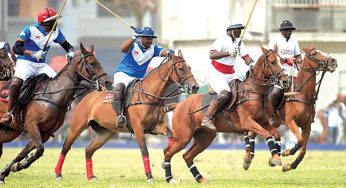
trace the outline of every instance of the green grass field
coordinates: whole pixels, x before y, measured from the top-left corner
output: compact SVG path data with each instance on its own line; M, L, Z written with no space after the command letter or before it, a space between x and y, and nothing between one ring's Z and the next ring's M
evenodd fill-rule
M185 164L182 158L182 153L178 153L172 160L172 164L173 176L181 182L176 185L169 185L164 180L164 172L160 165L163 158L162 150L156 149L150 149L151 165L155 182L152 184L147 183L145 178L143 166L139 150L135 149L101 149L95 153L93 160L94 168L94 173L99 179L95 181L88 181L86 178L84 153L84 149L72 149L66 159L63 169L63 180L59 181L55 180L54 169L61 149L46 149L43 157L41 158L29 168L20 172L12 173L6 178L4 187L107 187L201 187L199 186L208 187L346 187L346 151L308 151L303 161L297 169L286 173L281 172L281 167L270 167L267 163L269 155L269 151L257 151L251 167L247 172L242 169L243 151L237 150L208 150L201 154L195 159L195 163L199 170L205 178L209 179L209 183L203 185L196 183ZM4 148L4 153L0 161L1 169L21 151L16 148ZM287 158L282 158L283 162L292 162L294 158L289 157Z

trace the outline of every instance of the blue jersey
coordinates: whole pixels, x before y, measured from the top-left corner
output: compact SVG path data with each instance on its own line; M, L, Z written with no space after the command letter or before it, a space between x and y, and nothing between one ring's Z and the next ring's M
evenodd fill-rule
M146 49L137 41L135 41L135 42L131 44L129 52L126 53L121 61L119 66L116 68L115 72L123 72L130 76L138 78L143 78L145 74L147 68L152 58L155 57L160 56L160 54L164 48L154 44L151 45L150 48Z
M33 51L37 51L42 50L47 40L49 32L44 31L43 27L41 25L37 24L32 24L34 25L26 26L23 30L18 36L20 38L24 40L24 49L27 50ZM45 51L48 51L49 48L53 42L61 44L64 40L65 42L65 37L62 33L60 29L56 28L56 29L52 34L50 38L46 48ZM18 55L17 58L27 60L33 62L40 63L44 63L45 59L39 61L36 59L30 56L24 55Z

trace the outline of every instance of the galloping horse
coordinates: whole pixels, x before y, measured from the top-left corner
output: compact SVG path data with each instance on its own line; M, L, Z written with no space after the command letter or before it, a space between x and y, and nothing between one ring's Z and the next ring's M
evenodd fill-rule
M282 171L285 172L297 168L298 164L302 161L305 155L308 140L310 135L311 127L311 123L313 122L315 115L315 105L323 77L326 71L334 72L337 66L337 61L333 58L325 54L325 53L314 48L310 49L303 48L305 55L303 62L300 66L300 70L295 80L294 89L294 94L285 98L282 106L279 110L279 114L274 113L273 121L274 120L273 126L278 127L282 124L287 126L297 138L297 144L291 149L286 149L282 154L282 156L286 156L293 155L301 148L300 154L292 164L287 164L283 166ZM244 159L244 164L250 165L252 158L249 150L247 150ZM316 92L316 74L322 70L322 75L318 83L318 87ZM254 142L250 142L253 154L254 156ZM256 134L250 133L250 137L254 140ZM301 134L298 128L299 126L303 132Z
M15 159L8 164L1 172L0 177L0 183L4 183L4 179L9 175L10 171L15 172L27 168L35 161L43 155L44 149L43 143L46 142L53 133L60 128L63 123L65 114L70 104L75 98L74 96L77 90L85 91L95 87L100 89L99 84L110 84L107 76L100 64L93 54L93 45L91 48L91 52L86 51L86 50L81 43L81 54L76 55L74 59L66 65L62 71L53 79L49 79L38 87L31 101L27 104L25 106L22 113L16 113L11 127L0 126L0 144L10 142L16 138L24 131L29 135L30 141ZM7 108L7 103L3 102L0 102L0 108ZM82 79L91 84L81 84ZM28 154L36 148L36 152L29 155ZM24 124L22 124L19 118L23 119Z
M71 122L71 126L69 134L64 144L57 164L55 169L56 177L61 178L62 165L67 154L76 138L80 135L82 131L91 126L97 135L85 151L86 161L87 178L91 180L96 178L93 173L92 164L92 157L95 151L101 147L117 132L134 132L142 155L146 177L148 182L153 182L153 178L150 167L149 155L144 135L145 133L149 133L167 135L168 131L164 122L163 101L170 97L164 97L169 85L175 83L181 86L181 84L187 84L191 91L195 94L199 87L194 78L189 67L183 57L180 50L178 56L172 55L167 63L161 63L158 67L154 69L143 79L128 88L133 94L128 97L129 101L127 100L129 104L127 108L127 114L130 124L123 128L118 128L115 123L117 116L110 103L104 103L105 97L109 96L110 92L93 92L84 97L75 110Z
M236 90L232 96L235 106L228 107L232 104L226 104L222 116L215 119L215 125L218 132L223 132L227 133L236 132L241 133L249 131L253 131L261 135L267 139L270 150L273 156L272 162L277 165L281 165L281 160L277 153L275 152L271 134L263 128L260 123L268 129L272 126L268 123L269 119L267 110L270 109L265 106L268 94L269 87L278 82L285 87L288 87L288 79L277 59L277 54L262 47L261 48L263 53L259 58L252 70L250 68L249 75L245 80L234 87ZM174 154L185 148L193 137L193 145L182 155L185 161L196 181L200 183L206 181L199 172L193 162L194 158L208 147L216 136L216 132L211 132L200 126L204 115L202 109L207 106L202 106L203 98L210 94L198 94L189 96L188 98L177 105L174 111L172 124L173 128L173 141L164 151L164 158L163 167L165 170L166 182L173 183L177 181L172 177L170 161Z
M8 49L2 48L4 49L0 49L0 81L7 80L11 78L12 78L14 72L15 60L16 58L12 51L9 49ZM0 84L1 85L0 88L2 85Z

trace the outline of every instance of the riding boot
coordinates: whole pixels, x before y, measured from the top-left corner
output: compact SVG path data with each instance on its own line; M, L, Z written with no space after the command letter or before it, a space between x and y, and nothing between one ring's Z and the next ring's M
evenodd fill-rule
M275 112L279 107L280 103L284 95L284 91L283 89L278 87L274 87L272 91L269 96L269 98L270 102L271 100L272 106Z
M18 98L20 94L20 90L22 86L23 82L23 80L17 77L14 77L9 88L9 94L8 109L7 113L4 115L0 121L0 124L10 127L11 123L13 119L13 115L18 101Z
M125 126L126 126L127 122L126 118L124 115L123 111L124 107L124 103L125 95L124 93L125 89L125 84L121 83L117 84L116 83L114 94L114 100L116 112L118 116L117 115L116 123L117 127L122 128Z
M215 122L215 115L219 109L220 109L229 101L230 97L230 92L226 91L227 90L222 90L220 94L211 102L202 122L201 125L210 129L214 131L216 131Z

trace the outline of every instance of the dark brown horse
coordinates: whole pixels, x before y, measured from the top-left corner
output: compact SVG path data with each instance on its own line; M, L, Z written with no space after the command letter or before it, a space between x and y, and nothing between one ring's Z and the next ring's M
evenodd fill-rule
M10 142L20 135L23 131L27 133L30 139L28 143L18 156L3 169L0 175L0 182L4 184L4 179L8 176L11 170L14 172L27 168L35 161L43 155L44 149L43 143L46 142L53 133L60 128L63 123L65 114L70 104L75 98L75 94L77 90L88 90L95 87L99 88L99 84L109 84L108 78L101 65L93 55L93 46L91 52L86 51L81 43L81 53L77 55L72 61L68 63L60 73L54 78L49 80L48 83L41 85L34 95L33 99L24 107L22 117L24 124L22 125L19 119L20 114L16 113L14 121L11 125L11 128L2 126L0 128L0 144ZM0 108L2 109L7 108L7 103L0 102ZM82 79L91 84L81 84ZM35 149L37 151L29 155L28 154Z
M229 108L222 112L223 116L216 117L215 124L218 132L222 132L229 133L234 132L241 133L249 131L254 131L267 139L270 150L273 156L272 162L277 165L281 165L280 157L275 152L271 134L266 130L272 126L268 123L269 119L267 110L270 109L265 106L269 87L273 84L279 82L286 87L288 86L288 77L283 71L281 66L278 62L276 53L261 47L263 52L256 64L250 71L249 75L245 81L238 84L236 88L237 96L231 96L236 97L235 106L231 112L226 112ZM166 181L172 183L176 181L172 178L170 161L174 154L185 148L193 137L193 145L182 155L196 181L201 183L206 181L199 172L193 162L195 157L209 146L216 136L216 132L211 132L202 127L201 124L204 114L200 109L204 108L202 104L203 97L210 94L199 94L189 96L188 98L177 105L174 111L172 124L173 142L164 151L164 159L163 168L165 169ZM266 129L262 128L261 123Z
M283 166L282 171L285 172L297 168L298 164L302 161L305 155L308 140L310 135L311 127L311 123L313 122L315 115L315 105L322 80L326 71L334 72L337 66L337 60L314 48L310 49L304 48L305 54L303 62L300 66L300 70L295 80L294 89L295 93L286 97L282 106L279 110L279 113L274 113L273 121L274 121L273 127L278 127L282 124L287 126L297 138L297 144L291 149L287 149L281 154L284 156L294 155L300 148L300 154L292 164L289 163ZM254 142L250 142L252 150L247 149L244 159L244 167L246 171L250 164L254 154ZM317 73L322 71L322 76L317 84L318 86L316 89L316 77ZM251 140L254 140L256 134L250 133ZM301 129L302 133L300 133L299 128ZM291 91L292 87L288 90ZM250 156L252 151L252 157Z
M189 67L185 61L180 50L178 56L172 55L167 63L162 63L155 69L148 74L144 79L137 82L129 89L133 91L127 110L127 114L130 124L123 128L116 127L116 114L112 107L112 104L104 102L106 96L113 93L105 92L93 92L89 94L79 103L74 112L68 137L63 146L60 157L55 169L56 177L61 178L62 165L67 154L76 138L80 135L82 131L91 126L96 133L96 137L86 149L85 152L86 160L87 178L91 180L96 178L93 173L92 164L92 157L95 151L101 147L117 132L134 132L136 138L143 158L144 167L148 182L153 182L153 178L150 167L149 155L144 135L145 133L149 133L165 135L169 134L166 125L164 121L163 101L168 98L164 96L170 84L175 83L181 85L186 83L192 92L196 93L199 87L194 78Z
M9 49L0 49L0 79L1 81L10 79L11 78L12 78L14 71L14 69L16 58L12 51Z

